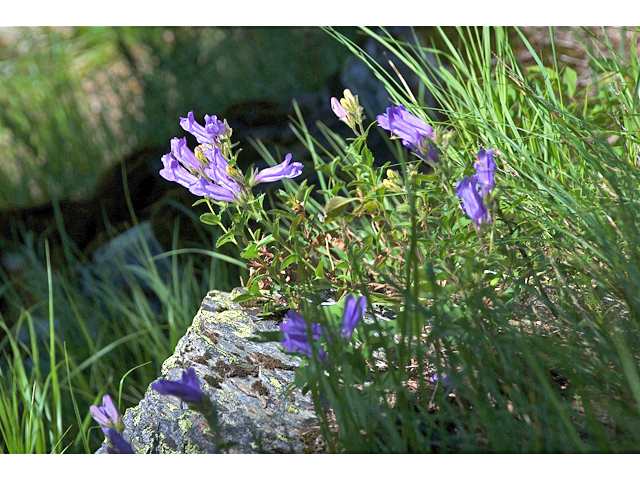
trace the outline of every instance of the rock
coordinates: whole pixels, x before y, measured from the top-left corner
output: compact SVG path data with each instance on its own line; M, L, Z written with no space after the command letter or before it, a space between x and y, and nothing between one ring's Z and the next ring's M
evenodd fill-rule
M130 280L125 275L125 270L134 268L146 268L145 259L145 246L152 258L165 252L155 236L150 221L145 221L131 228L114 238L94 251L91 263L83 267L78 267L83 280L81 287L84 294L91 299L93 295L93 277L103 280L108 280L116 288L126 292L131 292ZM167 257L159 259L155 263L159 278L168 279L171 275L171 262ZM136 277L136 282L147 294L153 291L152 287L142 278Z
M193 366L196 371L203 392L217 407L221 444L233 443L226 451L230 453L299 453L313 449L316 418L310 395L304 395L296 388L285 397L284 393L293 380L301 359L284 353L277 342L255 342L251 338L259 332L278 330L276 321L257 318L258 310L245 309L232 301L233 294L211 290L207 295L191 326L178 344L174 353L162 366L162 378L179 381L183 371ZM216 453L216 445L213 431L202 414L191 409L177 397L160 395L149 386L144 397L138 405L127 410L124 415L125 428L123 436L138 453ZM106 441L96 453L107 453Z

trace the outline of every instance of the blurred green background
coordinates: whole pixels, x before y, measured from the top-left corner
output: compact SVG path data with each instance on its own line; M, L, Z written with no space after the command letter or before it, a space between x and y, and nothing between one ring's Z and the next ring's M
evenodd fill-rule
M53 195L59 198L88 199L94 190L100 175L107 167L142 147L163 147L168 151L170 137L180 134L178 119L192 109L198 119L206 113L221 115L234 103L257 101L290 101L294 96L318 91L325 86L327 79L338 72L348 52L318 28L235 27L221 28L108 27L30 28L0 28L0 144L3 154L0 170L0 204L2 208L32 205L45 201ZM347 29L347 33L355 36L355 29Z

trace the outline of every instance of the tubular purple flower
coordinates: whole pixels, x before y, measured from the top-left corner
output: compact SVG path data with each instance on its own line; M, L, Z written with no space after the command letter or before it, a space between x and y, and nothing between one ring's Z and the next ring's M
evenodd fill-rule
M182 372L182 378L180 381L158 380L152 383L152 388L162 395L174 395L186 402L190 402L201 403L203 400L202 394L197 375L192 366L187 371Z
M178 159L181 164L195 172L199 170L202 164L198 160L193 152L188 147L186 137L180 138L174 137L171 141L171 152L176 159Z
M342 121L349 124L348 119L347 120L348 115L344 107L342 106L340 102L336 97L332 97L331 100L331 107L336 116Z
M103 395L103 406L98 406L94 405L90 406L90 412L92 416L101 427L106 436L108 428L115 428L119 429L122 427L120 417L116 408L112 400L109 395Z
M113 447L113 449L108 449L109 453L124 454L135 454L135 452L126 440L122 436L119 432L114 429L110 428L104 433L108 436Z
M276 166L267 168L256 174L251 183L253 185L263 182L274 182L286 178L294 178L301 174L303 165L299 162L290 163L292 156L289 152L286 156L284 161L280 164Z
M385 114L377 116L377 120L380 127L391 132L402 140L402 144L413 151L423 159L427 159L426 148L428 139L435 140L433 128L425 121L413 115L402 105L388 107ZM438 155L432 144L429 144L428 154L428 158L433 161L438 161Z
M162 157L164 168L159 172L162 177L170 181L173 181L189 189L198 179L194 174L201 169L202 164L198 161L194 154L186 145L186 138L181 139L174 137L171 141L171 153L167 154Z
M280 324L280 328L286 337L279 342L289 351L300 353L310 358L312 357L312 349L307 334L307 327L306 320L300 315L293 311L289 311L285 316L285 322ZM314 341L320 338L324 330L319 324L311 323L311 336ZM322 361L326 358L326 352L320 348L317 353Z
M172 154L168 153L162 157L164 168L159 171L160 175L167 180L175 182L189 189L191 185L197 182L197 177L186 170Z
M214 147L210 149L203 149L203 153L210 162L203 172L216 183L230 192L234 195L238 193L240 189L238 183L229 176L228 172L229 164L217 147Z
M206 166L201 163L192 151L187 147L186 138L174 138L171 142L171 153L167 154L162 157L164 168L159 171L160 175L167 180L175 182L187 188L193 195L208 197L216 201L233 202L240 190L239 185L229 177L225 170L228 164L217 147L203 149L205 157L211 162Z
M473 176L477 181L480 186L480 190L483 197L491 193L493 188L495 185L495 176L496 164L493 157L494 153L493 149L486 150L482 149L478 151L477 158L478 159L474 164L477 173Z
M465 176L462 180L457 181L456 186L456 195L460 197L462 201L465 213L479 226L483 221L487 222L490 220L488 211L478 191L478 183L476 179Z
M225 202L232 202L236 201L235 193L224 187L211 183L203 177L197 179L195 183L189 186L189 191L196 196L208 197L216 201Z
M353 295L349 295L346 300L343 315L343 324L341 332L341 336L345 339L348 339L352 334L356 326L362 319L365 313L367 304L366 297L362 296L357 300Z
M195 136L199 143L210 144L214 144L217 137L226 133L227 129L224 123L217 120L217 116L213 116L205 115L205 125L204 127L195 121L193 111L189 111L187 118L181 117L180 120L180 124L183 129Z

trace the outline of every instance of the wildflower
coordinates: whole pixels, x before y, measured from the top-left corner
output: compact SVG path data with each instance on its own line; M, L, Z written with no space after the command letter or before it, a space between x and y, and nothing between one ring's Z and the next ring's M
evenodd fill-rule
M112 446L113 447L108 449L109 453L126 454L135 454L135 452L130 445L122 436L116 429L110 428L105 433L108 437Z
M152 383L152 388L162 395L172 395L177 396L186 402L190 402L201 403L203 400L203 396L195 370L191 367L182 373L182 378L180 381L158 380Z
M377 121L381 128L391 132L402 140L402 144L406 147L410 149L423 159L429 159L432 161L438 161L438 156L434 147L430 144L429 139L435 140L433 128L425 121L413 115L402 105L388 107L385 114L377 116Z
M175 182L189 189L199 179L192 173L185 169L183 165L179 161L171 152L163 156L161 160L163 161L164 168L159 171L160 175L167 180Z
M493 157L494 152L493 149L486 150L483 149L479 150L477 155L478 161L473 164L476 170L476 174L474 176L480 186L480 190L483 196L483 197L491 193L495 183L494 177L496 168L496 164Z
M289 311L285 316L285 322L280 324L280 328L286 337L280 341L285 348L289 351L300 353L310 358L312 357L312 350L307 333L307 324L305 319L300 315L293 311ZM325 330L319 324L311 323L311 336L314 341L319 339ZM317 353L323 361L326 357L326 353L320 348Z
M366 297L362 296L357 300L353 295L349 295L346 300L345 307L343 313L343 323L341 332L341 336L345 339L349 338L355 329L356 326L363 317L366 309Z
M124 425L112 400L109 395L103 395L103 405L101 406L92 405L90 408L91 416L98 422L106 436L108 429L115 429L121 431L124 429Z
M232 178L229 174L231 167L218 148L214 147L210 149L202 149L205 158L210 161L205 169L204 167L203 172L214 182L225 189L231 194L236 195L240 191L240 187L237 181Z
M217 116L213 116L205 115L205 125L204 127L195 121L193 113L192 111L188 113L187 118L181 117L180 120L180 124L183 129L195 136L199 143L204 144L215 144L217 137L223 135L227 132L227 128L225 124L217 120Z
M344 97L339 100L333 96L331 100L331 108L338 118L349 126L357 135L362 135L356 129L356 125L359 125L362 130L363 108L359 104L358 97L353 95L349 89L345 89L343 93Z
M253 174L250 183L252 186L262 182L268 183L269 182L276 182L285 178L292 178L296 177L302 173L302 164L298 162L291 163L291 155L289 152L281 164L274 167L270 167Z
M449 376L445 373L443 373L441 378L440 379L437 373L431 377L427 380L432 383L440 382L444 388L448 388L452 386L453 384Z
M478 182L474 176L470 178L465 176L456 182L456 194L461 198L465 212L479 227L482 221L488 222L490 220L488 211L478 191Z
M331 100L331 107L333 111L340 120L348 124L349 124L348 115L346 111L339 101L336 97L332 97Z
M190 192L197 196L205 196L217 201L229 202L234 201L240 189L236 182L228 178L226 174L221 173L220 163L229 166L217 147L207 148L204 152L203 161L199 160L197 156L186 146L186 138L174 138L171 142L171 152L162 157L164 168L159 171L160 175L167 180L175 182L189 189Z

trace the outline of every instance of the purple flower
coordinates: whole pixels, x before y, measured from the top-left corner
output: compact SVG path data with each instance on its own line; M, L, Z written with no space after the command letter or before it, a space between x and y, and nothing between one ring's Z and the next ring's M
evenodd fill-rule
M474 164L477 173L473 176L480 186L480 190L483 196L491 193L495 183L494 177L496 168L496 164L493 157L494 152L493 149L486 150L482 149L478 151L477 158L479 159Z
M164 168L159 171L160 175L167 180L175 182L189 189L190 192L197 196L205 196L217 201L233 202L240 189L237 183L229 178L225 170L228 164L217 147L204 149L204 155L211 162L206 166L200 162L192 151L187 147L186 138L174 138L171 142L171 152L162 157ZM205 173L211 180L206 178Z
M287 351L300 353L310 358L312 357L312 350L307 333L307 324L305 319L300 315L293 311L289 311L285 316L285 322L280 324L280 328L286 337L280 341ZM314 341L319 339L325 330L319 324L311 323L311 336ZM323 361L326 357L326 353L320 348L317 353Z
M228 173L230 165L216 146L210 149L204 149L203 153L208 160L210 161L207 167L202 171L217 184L223 187L235 195L239 192L240 188L237 182L230 177Z
M341 336L345 339L349 338L355 329L356 326L363 317L366 309L366 297L362 296L357 300L353 295L349 295L346 300L345 307L343 313L343 323L341 332Z
M196 373L192 366L187 371L182 372L182 378L180 381L158 380L152 383L152 388L162 395L174 395L186 402L190 402L201 403L203 400L202 393Z
M442 374L442 378L439 379L438 375L437 373L428 379L430 383L435 383L439 381L444 386L442 387L448 388L452 386L452 382L448 375L445 373Z
M171 152L162 157L164 168L159 172L162 177L170 181L173 181L183 186L188 188L199 179L194 175L202 166L192 151L186 146L186 138L179 139L174 137L171 141Z
M195 136L199 143L203 144L214 144L217 137L226 134L227 128L224 123L217 120L217 116L213 116L205 115L205 126L203 127L195 121L193 113L192 111L188 113L187 118L181 117L180 120L180 124L183 129Z
M108 436L113 447L108 449L109 453L126 454L135 454L135 452L126 440L122 436L116 429L110 428L104 433Z
M274 182L286 178L293 178L301 174L303 165L299 162L290 163L292 156L289 152L286 156L284 161L280 164L276 166L267 168L257 173L251 182L252 186L262 182Z
M109 395L103 395L103 405L101 406L92 405L90 408L91 415L98 423L102 428L103 432L107 435L107 430L111 428L122 429L122 422L115 406Z
M428 158L433 161L438 161L438 156L433 146L429 144L428 153L426 147L429 139L435 140L433 128L425 121L413 115L402 105L388 107L385 114L377 116L377 121L381 128L391 132L402 140L402 144L413 151L419 156L424 159Z
M348 115L345 109L341 104L339 100L335 97L331 97L331 107L333 111L340 120L344 122L348 123Z
M462 179L456 182L456 195L460 197L462 201L465 213L479 226L483 221L487 222L490 220L488 211L478 191L478 181L473 177L464 176Z
M187 188L198 181L197 177L188 171L181 165L179 161L171 152L162 157L164 168L159 171L160 175L167 180L175 182Z

